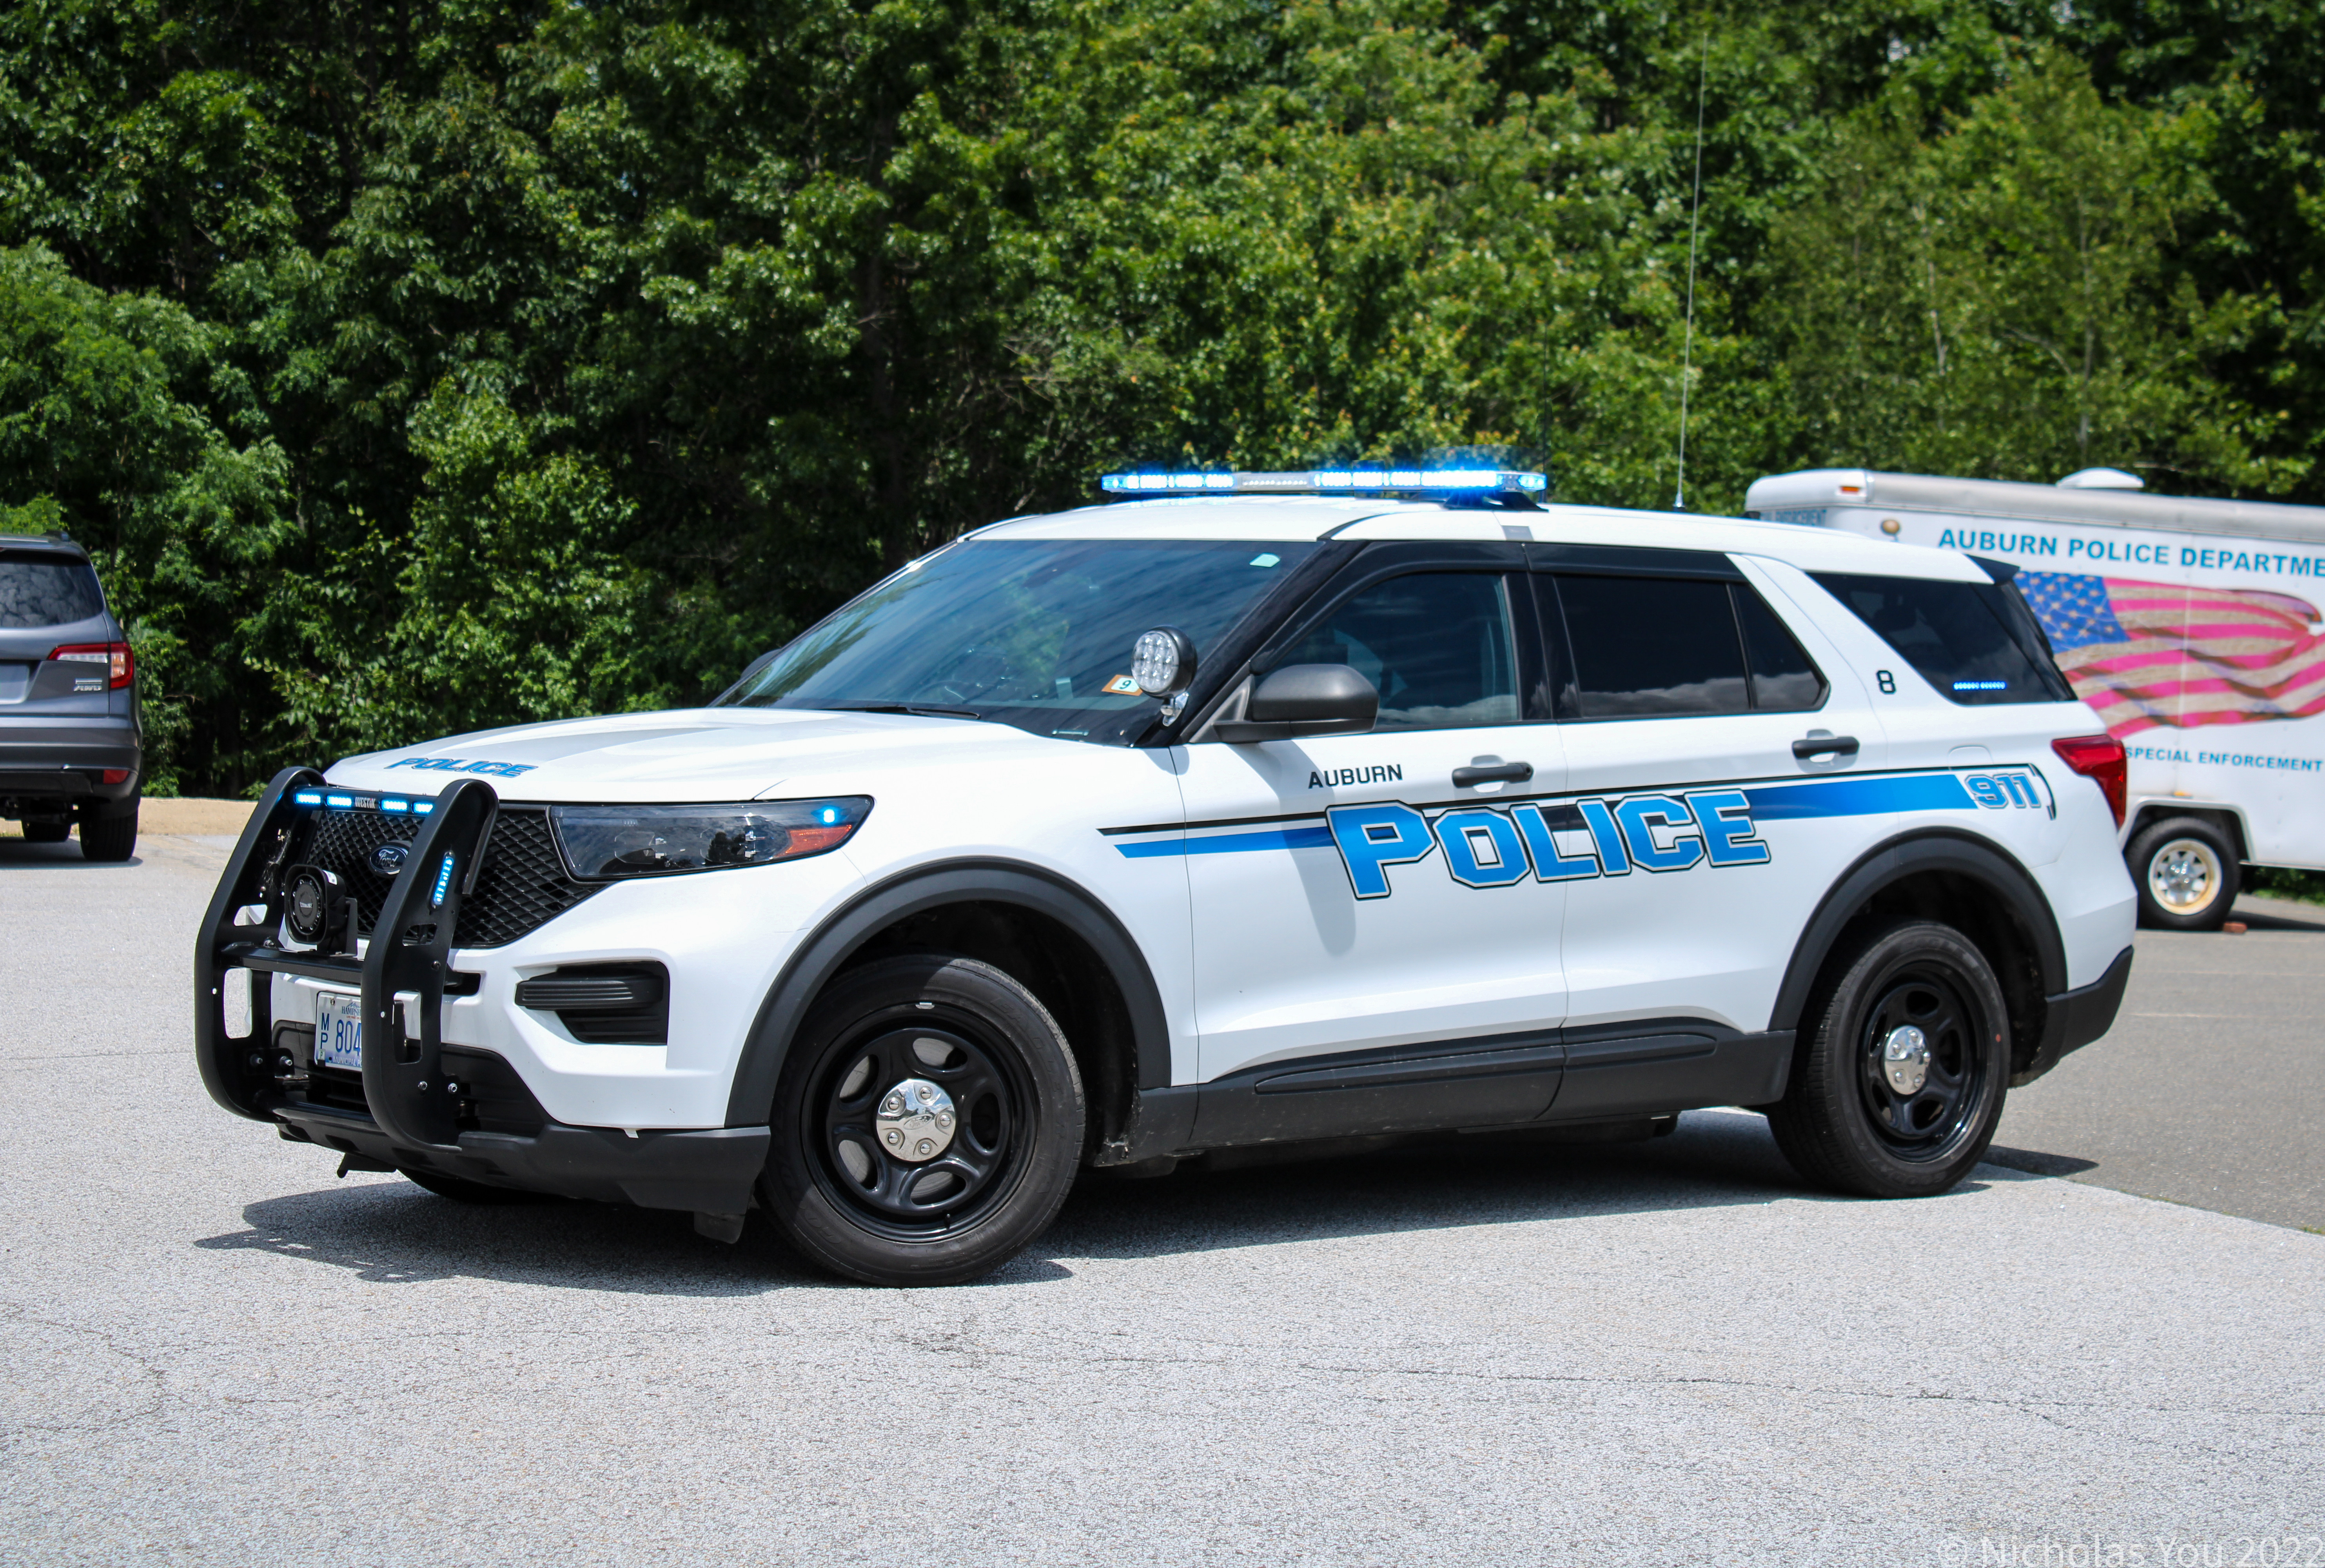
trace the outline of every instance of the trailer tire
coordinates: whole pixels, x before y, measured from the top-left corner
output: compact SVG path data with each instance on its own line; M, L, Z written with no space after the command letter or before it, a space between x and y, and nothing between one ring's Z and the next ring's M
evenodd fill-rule
M2240 888L2238 858L2218 826L2200 817L2184 816L2158 821L2142 830L2134 840L2126 858L2138 894L2140 924L2159 930L2217 931L2226 919Z

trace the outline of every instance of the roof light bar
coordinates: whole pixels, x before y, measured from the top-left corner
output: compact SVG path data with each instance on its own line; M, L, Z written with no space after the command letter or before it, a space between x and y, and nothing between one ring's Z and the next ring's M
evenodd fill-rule
M1144 473L1119 473L1102 476L1101 487L1107 493L1129 495L1195 494L1292 495L1342 494L1356 495L1505 492L1533 493L1547 490L1546 475L1537 472L1477 469L1411 469L1355 467L1328 470Z

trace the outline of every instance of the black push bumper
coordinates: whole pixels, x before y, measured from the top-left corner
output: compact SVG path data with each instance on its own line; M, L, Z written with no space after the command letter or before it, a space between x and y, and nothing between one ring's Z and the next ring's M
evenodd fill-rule
M275 776L255 809L203 918L195 961L196 1049L206 1088L221 1107L375 1167L420 1169L530 1190L730 1216L746 1211L767 1152L767 1127L625 1132L548 1122L528 1135L464 1127L457 1076L447 1069L440 1027L449 958L462 899L469 893L491 834L498 800L482 779L459 779L433 802L389 891L362 955L283 947L283 876L295 820L295 793L322 784L311 770L289 769ZM363 1110L315 1102L278 1070L279 1052L254 1045L274 1039L266 975L292 974L329 981L360 995ZM236 968L252 971L249 1034L229 1036L225 1014L226 975Z
M2112 1026L2126 992L2135 951L2126 946L2093 985L2047 997L2043 1033L2033 1058L2011 1078L2012 1088L2026 1084L2048 1072L2067 1054L2100 1038Z

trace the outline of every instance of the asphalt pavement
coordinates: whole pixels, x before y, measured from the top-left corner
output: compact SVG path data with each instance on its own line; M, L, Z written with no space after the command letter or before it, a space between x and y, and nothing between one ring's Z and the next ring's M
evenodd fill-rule
M471 1210L388 1176L352 1175L208 1104L187 1049L191 933L226 842L153 836L128 867L88 866L71 848L0 842L0 1180L12 1202L0 1239L0 1561L49 1563L1414 1563L2285 1562L2325 1560L2325 1238L2292 1227L2320 1222L2299 1036L2322 932L2142 940L2126 1027L2012 1102L2003 1157L2073 1174L1988 1165L1947 1198L1885 1205L1826 1198L1801 1186L1748 1113L1695 1113L1654 1144L1549 1152L1479 1146L1081 1187L1043 1243L987 1283L925 1293L838 1286L804 1268L755 1220L739 1247L698 1239L685 1217L572 1204ZM2250 1086L2183 1091L2191 1060ZM2137 1117L2179 1118L2177 1143L2122 1132Z
M2249 928L2244 934L2141 932L2124 1007L2111 1033L2009 1099L1992 1155L1999 1164L2325 1233L2325 906L2246 898L2231 913Z

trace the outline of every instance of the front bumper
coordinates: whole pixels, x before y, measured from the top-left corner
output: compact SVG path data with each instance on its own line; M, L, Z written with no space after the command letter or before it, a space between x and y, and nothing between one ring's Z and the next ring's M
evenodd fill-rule
M714 1041L699 1063L683 1035L673 1046L588 1045L563 1037L554 1017L514 1005L512 994L521 977L597 952L567 953L555 934L468 955L459 978L449 967L468 874L492 841L497 803L482 780L462 780L439 798L410 843L408 872L394 878L359 956L282 947L279 889L270 884L267 867L290 853L294 794L321 782L311 771L285 770L259 801L219 882L202 925L195 960L197 1055L206 1087L221 1107L351 1158L359 1168L414 1169L545 1192L721 1215L746 1211L769 1146L765 1127L722 1127L733 1053ZM363 1045L361 1075L317 1068L311 1049L314 989L357 994ZM699 905L738 943L770 947L720 895L665 886L664 901ZM694 1036L716 1034L690 1013L716 988L687 986L671 1020ZM228 988L235 970L249 971L248 1028L228 1032ZM738 1038L753 1010L717 993ZM560 924L583 919L602 899L557 916ZM447 980L468 980L468 993L447 996ZM718 886L736 887L754 873L736 872Z
M625 1132L548 1122L533 1136L461 1130L451 1146L407 1146L363 1114L304 1104L273 1109L283 1137L336 1150L373 1169L424 1169L478 1182L588 1200L715 1214L740 1214L751 1208L755 1183L767 1159L770 1131L763 1127Z

